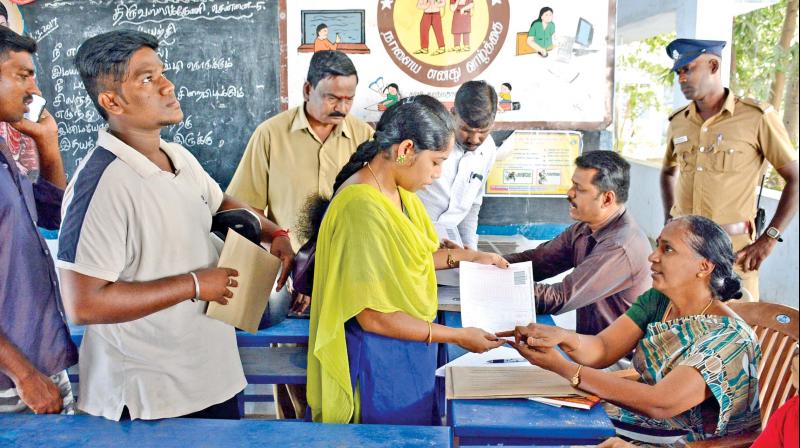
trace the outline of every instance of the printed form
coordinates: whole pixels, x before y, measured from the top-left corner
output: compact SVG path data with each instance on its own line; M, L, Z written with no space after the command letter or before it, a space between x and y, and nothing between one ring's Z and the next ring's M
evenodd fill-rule
M535 300L533 287L532 264L528 262L511 264L508 269L502 269L495 266L466 262L460 262L460 294L462 327L477 327L492 333L514 329L517 325L526 325L535 321Z

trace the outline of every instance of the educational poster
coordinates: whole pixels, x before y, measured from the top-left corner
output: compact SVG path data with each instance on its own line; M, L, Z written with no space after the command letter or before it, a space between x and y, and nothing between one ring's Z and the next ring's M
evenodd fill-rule
M288 86L288 107L302 104L302 87L313 51L336 49L348 53L358 70L359 82L352 113L369 122L377 122L383 111L405 95L429 94L451 107L458 86L469 80L485 80L495 87L498 94L497 128L524 129L536 128L593 130L606 128L611 120L613 77L615 0L430 0L299 0L286 3Z
M503 144L499 151L504 157L499 156L488 176L486 187L486 196L558 196L565 195L571 186L571 178L574 171L574 160L581 154L582 146L581 134L577 132L561 131L515 131Z

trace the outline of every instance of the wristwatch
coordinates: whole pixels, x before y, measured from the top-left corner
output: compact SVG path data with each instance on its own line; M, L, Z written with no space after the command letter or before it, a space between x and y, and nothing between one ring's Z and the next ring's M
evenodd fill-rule
M580 375L581 370L583 366L581 365L580 364L576 372L572 377L570 380L570 383L572 387L576 387L577 388L580 384L581 380Z
M448 247L447 252L447 265L451 268L455 268L459 265L452 254L451 250Z
M783 239L782 239L780 230L774 227L769 227L766 231L765 233L768 237L776 240L779 242L783 242Z

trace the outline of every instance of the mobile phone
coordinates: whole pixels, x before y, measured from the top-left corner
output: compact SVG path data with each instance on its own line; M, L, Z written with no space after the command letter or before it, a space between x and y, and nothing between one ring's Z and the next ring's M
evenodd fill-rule
M36 94L32 94L32 102L28 106L29 111L24 114L24 118L34 122L38 122L41 114L46 104L46 99Z

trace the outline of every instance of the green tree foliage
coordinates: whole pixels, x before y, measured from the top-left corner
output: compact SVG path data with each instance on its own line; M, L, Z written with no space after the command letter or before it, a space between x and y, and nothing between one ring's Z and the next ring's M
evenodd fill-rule
M737 95L755 98L762 101L768 101L770 94L770 89L776 72L784 72L790 80L798 75L798 48L797 31L788 50L782 49L778 44L786 15L787 0L782 0L771 6L735 17L733 27L733 61L731 75L731 88ZM782 191L784 184L783 180L771 167L765 180L765 187ZM783 114L787 109L784 103L780 109ZM793 82L787 82L787 88L792 88ZM795 150L797 150L797 140L795 143ZM799 27L796 22L795 30Z
M797 62L798 45L796 37L789 50L785 51L777 45L781 34L788 0L782 0L772 6L755 10L749 13L735 17L733 28L734 55L735 65L731 78L731 88L737 95L753 97L764 101L768 100L771 85L775 72L789 72L792 65L792 57Z
M675 32L652 36L634 43L629 44L627 51L619 56L617 62L617 69L622 71L637 72L649 79L651 83L616 83L615 92L617 103L615 125L615 150L624 153L627 147L637 144L637 119L650 110L654 110L666 113L669 106L663 104L663 90L673 83L675 74L668 67L659 62L659 56L669 42L675 38Z

